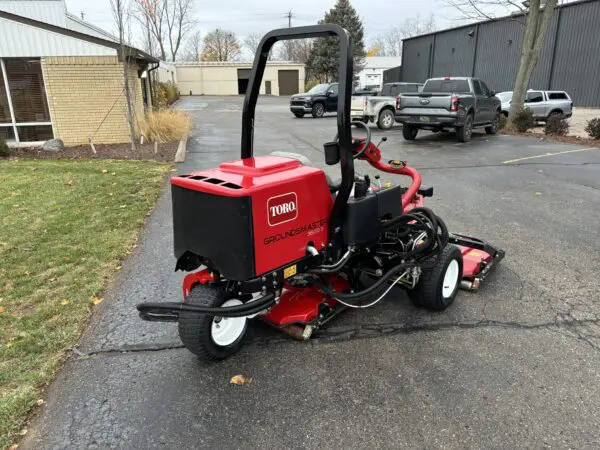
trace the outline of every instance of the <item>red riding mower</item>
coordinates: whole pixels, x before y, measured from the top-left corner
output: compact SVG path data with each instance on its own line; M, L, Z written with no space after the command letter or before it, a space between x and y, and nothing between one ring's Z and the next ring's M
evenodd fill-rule
M504 256L504 252L474 238L449 233L443 221L430 210L423 207L423 198L433 195L433 189L421 189L421 175L402 161L382 162L379 148L372 143L369 127L359 122L350 123L349 113L353 60L351 39L346 31L337 25L325 25L275 30L262 39L253 67L243 109L241 160L221 164L218 168L172 177L172 190L176 270L189 271L183 282L183 302L141 304L137 306L142 319L154 321L178 321L180 338L189 350L203 359L222 359L238 351L242 344L250 319L259 318L298 339L306 339L346 308L366 308L374 305L386 296L394 286L404 288L416 306L438 311L452 304L459 288L476 290L493 265ZM253 157L253 132L255 108L269 51L275 42L281 40L337 36L340 42L338 138L324 145L326 165L340 164L342 177L339 183L332 182L322 170L308 165L304 156L292 154ZM390 184L372 183L368 176L355 177L354 159L365 161L380 171L410 177L413 183L407 188ZM365 129L366 137L352 139L351 125Z

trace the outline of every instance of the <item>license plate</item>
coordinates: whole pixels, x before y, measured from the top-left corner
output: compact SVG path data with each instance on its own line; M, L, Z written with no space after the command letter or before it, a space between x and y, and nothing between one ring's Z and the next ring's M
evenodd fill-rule
M420 116L420 121L423 122L429 122L429 117L427 116Z

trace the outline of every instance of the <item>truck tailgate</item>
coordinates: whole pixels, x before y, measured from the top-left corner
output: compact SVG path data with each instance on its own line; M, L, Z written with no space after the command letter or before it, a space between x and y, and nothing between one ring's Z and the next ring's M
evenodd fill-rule
M351 108L352 114L350 115L357 116L364 116L366 112L367 96L352 96L351 101Z
M418 94L404 94L400 96L400 103L398 111L400 113L408 113L410 109L411 111L417 110L425 114L431 113L438 114L445 111L446 113L450 112L451 107L452 95L445 93L420 93ZM425 110L429 110L431 112L425 112Z

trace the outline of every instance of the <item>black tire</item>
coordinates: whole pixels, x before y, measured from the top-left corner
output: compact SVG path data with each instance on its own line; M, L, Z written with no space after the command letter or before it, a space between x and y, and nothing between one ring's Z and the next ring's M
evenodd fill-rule
M218 345L213 338L212 329L215 316L207 314L182 311L179 316L178 324L179 336L185 347L202 360L211 361L224 359L238 352L242 345L248 328L248 320L244 319L244 327L239 337L229 345ZM186 299L187 304L211 307L220 307L227 301L231 299L223 289L209 286L198 285L191 290ZM223 318L220 320L230 320L233 318Z
M501 112L497 111L491 125L485 127L485 130L486 134L491 135L496 135L500 128L500 116Z
M463 270L463 261L460 249L456 245L448 244L439 255L434 256L425 262L422 267L422 273L418 283L414 290L408 290L408 295L412 302L416 306L435 311L441 311L446 309L453 303L460 286ZM451 264L453 264L453 269L449 276L454 275L456 268L454 264L457 264L458 272L455 280L444 280ZM452 282L456 282L454 287L450 292L448 289ZM443 285L445 281L449 282L448 288Z
M464 125L456 128L456 137L459 142L467 142L471 140L473 127L473 114L468 114L465 118Z
M552 117L556 117L562 119L564 118L564 115L562 111L558 110L553 110L549 115L548 119Z
M418 133L418 128L415 127L410 125L404 124L403 125L403 131L402 131L404 139L410 141L415 140Z
M293 113L295 117L299 118L303 118L304 114L302 111L302 113L300 112L295 112Z
M313 105L311 115L315 118L322 118L325 112L325 107L323 103L318 102Z
M393 110L387 108L380 111L379 116L377 121L377 125L380 129L387 130L391 129L395 122L395 114Z

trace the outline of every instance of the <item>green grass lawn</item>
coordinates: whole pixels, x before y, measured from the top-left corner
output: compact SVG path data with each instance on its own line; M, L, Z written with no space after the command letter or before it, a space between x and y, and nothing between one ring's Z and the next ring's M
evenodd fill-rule
M93 309L101 300L104 286L134 245L141 226L158 197L168 165L137 161L112 161L23 160L19 161L0 161L0 448L5 448L17 437L29 412L42 397L42 390L51 380L62 362L69 354L68 349L76 345Z

